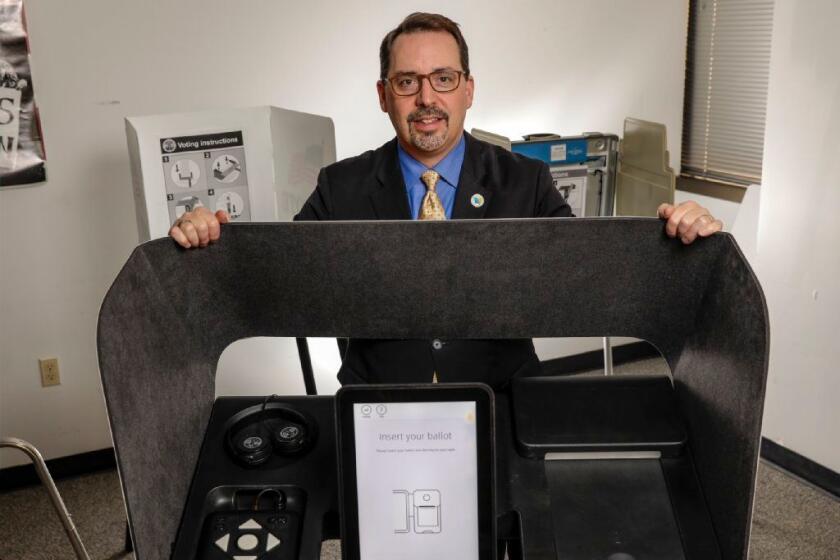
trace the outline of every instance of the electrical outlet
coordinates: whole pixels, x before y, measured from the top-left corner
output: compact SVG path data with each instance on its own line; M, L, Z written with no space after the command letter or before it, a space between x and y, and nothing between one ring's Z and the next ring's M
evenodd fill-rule
M58 362L58 358L45 358L43 359L39 359L39 364L42 388L61 384Z

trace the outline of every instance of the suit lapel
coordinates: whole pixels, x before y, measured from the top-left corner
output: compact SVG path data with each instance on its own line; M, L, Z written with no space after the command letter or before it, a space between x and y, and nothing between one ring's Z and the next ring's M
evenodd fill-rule
M467 133L465 133L466 143L465 155L454 203L452 215L452 219L478 219L483 218L489 205L493 192L484 186L485 174L485 167L481 162L481 145Z
M370 196L377 220L410 220L411 216L406 187L399 164L396 146L396 138L384 148L382 164L378 166L376 176L380 187Z

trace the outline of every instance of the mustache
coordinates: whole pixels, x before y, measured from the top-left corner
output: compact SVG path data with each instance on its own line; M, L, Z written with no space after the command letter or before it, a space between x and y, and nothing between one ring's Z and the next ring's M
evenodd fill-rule
M426 118L440 118L448 120L449 116L444 110L434 107L430 107L426 108L421 108L414 111L407 116L407 120L410 122Z

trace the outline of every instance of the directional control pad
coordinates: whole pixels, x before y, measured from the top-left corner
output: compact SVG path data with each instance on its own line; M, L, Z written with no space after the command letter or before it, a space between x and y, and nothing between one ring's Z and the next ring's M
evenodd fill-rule
M274 529L284 528L288 523L288 517L283 514L274 514L261 523L252 517L249 517L242 522L232 531L226 532L213 542L226 556L235 560L255 560L267 552L277 549L283 543L283 539L274 534L266 525L270 525ZM216 530L225 530L226 524L223 518L216 522Z
M213 511L204 518L201 540L195 555L183 554L173 556L179 558L189 557L198 560L298 560L302 525L306 504L306 494L297 486L285 485L278 488L223 488L214 496L222 511ZM231 509L221 509L226 505Z

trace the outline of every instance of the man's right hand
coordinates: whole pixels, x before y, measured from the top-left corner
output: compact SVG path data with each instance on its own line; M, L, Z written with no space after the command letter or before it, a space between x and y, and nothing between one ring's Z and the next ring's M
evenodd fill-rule
M208 208L199 207L180 216L169 231L169 236L175 240L178 244L187 249L197 247L204 247L218 240L220 236L220 224L230 223L230 217L226 211L220 210L214 214Z

